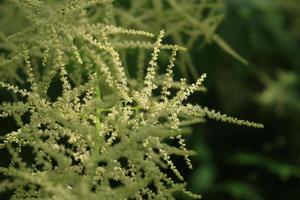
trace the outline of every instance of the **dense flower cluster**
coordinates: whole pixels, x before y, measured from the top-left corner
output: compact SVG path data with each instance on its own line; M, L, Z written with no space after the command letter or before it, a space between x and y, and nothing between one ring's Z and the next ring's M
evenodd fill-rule
M29 87L0 82L0 86L13 92L20 101L1 103L0 118L12 116L17 123L17 129L1 137L0 149L11 154L9 167L1 166L0 173L7 178L0 183L0 191L14 190L13 199L100 199L170 199L174 199L175 192L181 192L193 198L200 198L200 196L187 191L183 178L172 159L173 155L183 156L188 167L193 168L189 157L195 153L187 149L183 135L189 132L186 126L202 121L206 118L255 127L262 127L262 125L226 116L209 109L187 103L188 98L192 93L203 90L204 73L194 84L188 85L184 79L177 81L172 78L177 52L183 48L176 45L167 45L163 43L164 31L159 32L156 41L152 41L154 34L143 31L123 28L110 25L88 23L87 8L95 5L106 6L111 4L110 0L93 1L75 0L54 4L48 4L44 1L14 1L26 8L33 25L9 38L13 44L21 41L22 45L15 48L11 57L6 59L4 63L10 62L20 66L26 77ZM137 67L143 80L131 76L122 60L119 52L120 44L129 48L152 49L148 65L144 69L141 64ZM162 50L171 55L165 73L160 73L158 59ZM56 86L58 97L52 97L50 93L52 85ZM169 168L174 174L173 178L165 173ZM127 43L126 36L135 41ZM31 156L30 160L24 155L24 151Z

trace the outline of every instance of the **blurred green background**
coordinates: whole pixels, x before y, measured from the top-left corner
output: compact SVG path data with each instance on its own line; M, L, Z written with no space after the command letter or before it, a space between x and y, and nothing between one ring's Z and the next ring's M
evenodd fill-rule
M300 97L300 86L299 82L300 74L300 0L225 0L225 17L217 32L234 49L251 63L247 67L236 60L227 55L215 45L209 45L198 52L193 52L193 60L202 72L207 72L208 76L206 83L208 90L207 95L201 97L202 103L228 114L261 122L266 126L263 130L258 130L240 127L208 121L208 123L195 127L197 134L193 134L190 141L192 148L197 150L198 155L195 159L197 165L192 173L188 174L190 187L193 191L201 193L205 199L243 199L251 200L270 199L275 200L279 199L292 200L300 199Z
M203 199L212 200L272 200L300 200L300 65L300 0L224 0L221 7L212 14L218 18L212 26L211 33L215 32L237 52L248 61L249 65L242 64L233 54L221 48L219 44L209 37L214 35L199 31L193 35L197 37L189 49L190 56L184 57L179 61L181 65L191 65L195 67L195 72L199 74L204 72L208 74L205 84L208 90L204 95L195 96L192 101L240 118L263 123L266 127L262 130L236 126L212 121L194 126L194 133L188 138L189 148L196 150L198 155L193 158L194 170L190 171L185 165L177 162L187 179L189 188L194 192L202 194ZM25 22L20 20L13 26L6 26L10 20L14 20L17 15L7 15L5 6L1 6L0 11L0 29L8 34L13 32L23 26ZM136 3L141 0L115 0L118 6L126 11L129 2ZM125 22L115 20L117 24L140 27L127 21ZM163 23L157 27L149 25L149 29L167 28L168 24ZM195 0L180 0L181 5L191 3ZM6 122L1 119L1 127L9 129ZM189 77L188 72L180 70L177 74L184 74ZM142 16L148 8L142 7L143 12L136 12ZM6 100L2 90L1 91L1 101ZM180 38L170 39L176 43L180 42ZM202 45L204 39L208 45ZM195 78L190 74L190 81ZM151 17L162 17L155 14ZM191 15L198 13L190 11ZM141 29L148 29L146 25ZM122 16L121 10L118 17ZM180 43L185 44L184 40ZM192 37L188 35L184 37Z

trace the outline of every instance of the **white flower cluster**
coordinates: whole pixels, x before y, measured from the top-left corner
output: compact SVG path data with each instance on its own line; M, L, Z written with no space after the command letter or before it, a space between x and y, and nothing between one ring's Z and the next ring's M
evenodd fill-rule
M22 96L19 102L3 103L0 107L0 117L5 118L11 116L15 119L18 129L7 134L1 138L0 150L7 149L12 156L9 167L0 167L0 173L9 178L0 186L0 191L8 189L15 191L12 199L100 199L175 199L174 194L180 192L198 200L200 196L187 191L183 176L177 168L173 159L174 155L183 156L188 167L192 169L192 163L189 157L195 153L187 149L183 135L187 132L184 126L203 121L205 117L231 123L261 128L263 125L226 116L207 108L186 103L192 94L203 89L204 74L194 83L189 85L185 79L175 80L173 71L177 54L182 48L176 45L163 44L164 31L160 31L155 42L150 39L155 35L147 32L101 24L89 25L87 14L89 5L111 5L111 0L72 0L66 5L60 6L41 1L16 1L25 6L35 19L33 28L14 35L13 41L25 40L26 33L35 30L36 35L29 35L30 41L15 52L22 57L24 68L30 87L23 90L12 84L0 82L0 86ZM141 58L146 57L147 49L152 49L149 63L142 59L138 60L138 78L134 78L122 59L120 46L142 50ZM161 73L159 57L163 50L172 52L165 73ZM29 146L33 159L29 162L22 154ZM122 34L128 37L141 36L146 40L121 40ZM58 97L50 93L54 86L58 93ZM165 171L173 173L178 178L171 178ZM40 8L53 8L46 11Z

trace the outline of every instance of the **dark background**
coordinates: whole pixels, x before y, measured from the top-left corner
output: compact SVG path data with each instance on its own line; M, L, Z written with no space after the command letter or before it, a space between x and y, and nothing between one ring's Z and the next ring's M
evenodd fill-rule
M299 77L300 63L300 1L282 1L226 0L226 17L217 32L238 52L250 62L249 66L244 65L227 55L215 45L208 45L200 52L194 52L193 59L200 67L199 71L208 73L206 84L208 92L199 98L204 104L230 115L248 119L253 121L262 122L265 126L264 130L241 127L210 121L195 128L190 143L191 147L198 152L198 156L194 159L197 164L195 170L188 174L190 188L194 191L201 193L205 199L246 199L250 200L269 199L275 200L280 199L295 200L300 198L300 137L299 133L300 125L300 97Z

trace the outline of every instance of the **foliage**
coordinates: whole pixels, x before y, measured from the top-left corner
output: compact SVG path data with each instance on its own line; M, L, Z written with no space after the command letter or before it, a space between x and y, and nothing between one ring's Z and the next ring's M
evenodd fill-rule
M198 153L195 169L190 176L192 183L205 182L202 186L203 190L196 188L191 189L200 192L209 199L218 199L226 197L226 199L284 199L295 200L299 198L299 185L300 181L298 172L300 164L299 159L299 115L299 67L300 63L299 56L299 12L299 1L271 0L262 1L250 0L226 0L225 4L226 16L217 33L228 42L232 47L249 61L249 66L243 66L236 62L225 57L219 49L213 46L206 46L201 55L193 58L210 76L206 84L209 94L205 104L218 105L220 109L227 113L251 116L253 120L264 121L265 127L264 132L241 130L212 123L195 129L205 133L203 136L193 135L191 139L194 147ZM242 187L249 190L238 197L231 188L223 185L228 182L236 187ZM249 156L245 156L243 164L238 159L244 154ZM255 193L260 197L255 197L250 194ZM209 168L209 173L205 174L205 170Z
M198 75L200 70L195 64L192 58L192 54L197 50L202 49L207 44L214 43L230 55L242 63L246 64L249 63L233 49L217 34L217 30L224 17L224 4L223 0L197 0L193 1L177 0L157 0L135 1L129 1L125 4L123 0L118 0L115 2L116 6L113 10L112 21L117 25L150 31L159 31L160 29L164 29L166 33L166 37L173 42L188 49L188 53L180 55L178 60L180 71L187 78L191 76L195 79ZM145 12L145 7L148 10Z

